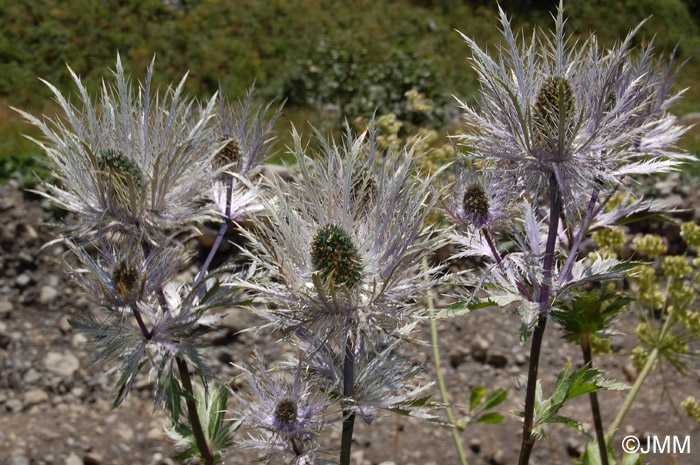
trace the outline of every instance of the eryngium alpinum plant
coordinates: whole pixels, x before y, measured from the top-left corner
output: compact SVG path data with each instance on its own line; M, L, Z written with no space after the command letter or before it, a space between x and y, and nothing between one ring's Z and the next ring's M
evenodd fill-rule
M625 217L648 210L651 204L642 201L619 208L614 214L602 211L614 192L630 184L632 175L668 172L678 167L688 156L673 151L675 143L684 132L667 109L681 94L669 94L675 74L672 64L665 66L653 54L653 41L639 50L632 50L632 40L641 24L608 51L600 48L594 35L579 43L564 34L563 6L561 2L552 34L544 34L536 29L531 38L514 34L503 10L499 12L505 41L494 58L465 35L472 52L471 63L481 84L478 109L462 104L469 132L462 138L471 151L470 161L458 156L456 165L478 166L482 171L469 176L459 175L450 213L459 227L452 238L463 248L456 256L481 255L493 261L476 287L486 289L493 302L503 305L516 302L523 320L523 341L532 334L530 364L525 397L523 436L519 464L527 464L537 436L542 437L547 423L565 421L572 425L581 425L557 415L563 401L581 393L620 387L604 381L588 360L587 371L570 372L567 366L560 374L555 393L550 399L543 399L537 376L540 348L550 310L555 303L577 298L584 283L623 277L627 267L613 258L590 260L577 254L590 225L606 229ZM600 416L594 406L594 418L602 464L608 463ZM494 241L494 236L513 241L508 254ZM588 383L585 391L572 387ZM504 222L503 207L509 211Z
M95 361L116 363L120 375L114 407L125 400L139 371L150 370L156 379L155 406L163 405L173 421L172 435L183 448L178 456L182 459L200 457L206 465L214 464L221 452L232 444L232 435L241 423L225 421L222 411L226 408L227 393L211 383L217 378L198 353L202 335L217 319L210 310L238 301L228 281L231 273L206 273L230 220L246 216L253 194L238 181L268 155L270 121L266 121L267 107L250 119L252 93L237 107L223 100L216 115L216 95L203 107L183 94L184 80L160 93L151 91L152 62L143 83L133 87L118 57L113 84L106 82L98 99L93 101L78 77L71 71L80 95L80 106L75 106L48 82L65 115L43 121L21 111L24 116L41 130L44 139L36 142L48 153L56 184L44 183L44 195L74 214L62 225L63 239L76 258L69 271L102 308L106 317L85 314L75 317L70 323L91 336L99 349ZM224 226L201 271L191 284L179 282L175 279L192 257L185 243L204 220L220 218L216 210L224 216ZM213 205L207 202L219 183L228 186L226 199ZM236 156L245 161L245 171L227 147L235 140L239 141ZM189 373L191 365L199 373L202 385L193 383Z
M433 282L434 269L421 269L421 261L441 244L442 239L435 229L423 224L437 198L430 185L438 173L424 179L416 172L417 140L385 152L376 145L374 127L357 137L348 131L341 144L319 137L320 151L309 156L297 131L293 132L294 144L292 148L300 173L295 183L284 187L278 179L271 180L273 198L264 201L269 218L255 220L259 233L245 233L251 245L249 256L259 271L253 280L238 283L248 289L267 307L264 313L270 325L300 339L306 347L305 354L328 354L328 357L306 360L308 372L327 375L325 382L313 377L327 392L335 392L345 414L340 463L348 463L355 413L400 403L401 395L418 391L392 389L416 373L391 367L405 363L384 350L386 337L407 339L417 320L425 315L420 299ZM375 384L383 382L382 373L394 373L391 390L377 390ZM357 370L356 364L377 357L367 372ZM372 391L370 404L364 406L356 394ZM330 366L313 367L319 360ZM397 372L405 375L400 381Z

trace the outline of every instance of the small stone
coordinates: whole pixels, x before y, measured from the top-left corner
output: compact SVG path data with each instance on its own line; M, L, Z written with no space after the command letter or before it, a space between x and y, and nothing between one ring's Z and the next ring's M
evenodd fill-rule
M63 314L59 320L58 326L62 333L66 334L67 333L71 330L71 326L68 320L67 315Z
M55 457L53 454L49 454L45 456L44 456L42 460L47 464L50 465L54 463L55 463Z
M86 336L82 333L78 333L73 336L71 340L71 344L75 347L80 347L85 344L88 340Z
M457 349L459 350L452 351L449 356L450 365L455 369L461 365L464 361L466 357L466 355L465 351L461 350Z
M36 388L28 391L24 394L24 401L25 407L29 407L47 401L49 397L47 393L40 389Z
M481 450L482 445L481 441L477 438L474 438L470 440L469 447L474 453L478 454Z
M487 362L488 364L497 368L501 368L507 365L508 361L507 357L505 355L498 353L489 354L487 358Z
M18 399L14 398L7 401L5 405L6 409L10 412L18 412L22 410L23 406L22 402Z
M580 441L579 441L574 438L569 438L566 445L567 451L570 457L579 458L584 453L583 446Z
M32 368L31 368L23 375L23 379L26 385L33 385L38 382L41 378L40 374L39 373L36 369Z
M9 301L0 301L0 314L8 313L12 311L13 310L13 306L11 302Z
M521 366L526 364L527 362L527 358L524 354L520 353L517 353L515 356L515 362L519 365Z
M77 455L73 452L71 452L71 453L65 460L65 465L83 465L84 463L82 459Z
M156 440L160 440L164 437L164 433L163 428L159 427L153 427L147 432L146 437L148 439Z
M505 455L503 451L499 449L497 449L490 452L486 457L487 461L491 464L496 465L505 465Z
M99 454L95 452L87 452L83 458L83 463L86 465L99 465L103 462L103 457Z
M39 300L41 304L47 304L53 301L58 296L58 292L55 288L51 286L46 285L42 287L40 293Z
M29 462L30 463L28 458L23 456L14 456L9 460L8 465L29 465Z
M44 359L44 364L47 370L63 377L70 377L79 369L80 365L79 360L71 353L65 350L62 354L57 352L49 352Z
M36 242L39 238L39 236L36 230L33 226L29 224L25 224L24 226L26 233L26 238L28 243L32 244Z
M31 280L30 276L24 273L22 273L15 279L15 283L20 287L25 287L30 284Z
M473 339L471 346L471 353L474 358L479 361L483 361L486 360L488 348L489 348L489 344L486 340L479 336L478 336Z

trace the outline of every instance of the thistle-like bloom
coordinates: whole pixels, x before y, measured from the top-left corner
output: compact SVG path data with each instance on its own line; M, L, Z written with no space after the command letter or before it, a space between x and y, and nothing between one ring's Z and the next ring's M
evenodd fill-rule
M509 195L504 194L497 182L493 172L485 170L477 172L473 164L468 162L465 156L455 154L455 181L453 185L449 203L446 208L448 214L455 224L460 225L462 229L469 229L474 228L481 229L494 226L508 218L512 201Z
M53 165L53 172L58 184L45 184L46 196L67 210L77 214L78 222L64 227L75 237L91 237L98 232L122 232L126 236L164 229L182 230L192 222L206 217L202 199L207 193L213 179L211 162L218 148L208 145L208 121L212 114L215 96L192 123L191 98L182 96L186 75L176 87L169 87L161 96L151 91L153 61L148 69L145 82L134 89L118 55L113 86L105 83L98 98L93 100L77 75L68 68L79 90L81 105L75 106L53 86L47 82L64 114L63 118L42 120L18 110L30 122L40 129L44 139L34 141L45 150Z
M241 286L249 288L270 306L268 315L274 325L290 330L315 328L320 333L356 327L362 333L379 330L392 331L421 315L422 310L416 301L432 283L425 277L436 270L421 270L421 259L437 248L442 240L423 224L435 200L430 185L432 178L423 179L415 175L415 144L408 144L402 150L385 154L376 147L373 132L356 137L349 133L340 147L332 141L320 140L322 150L312 158L306 155L298 134L294 131L294 150L300 173L299 181L284 192L279 180L272 183L276 203L265 201L269 219L256 221L261 234L246 233L254 249L248 253L263 277L252 282L240 282Z
M632 38L641 25L628 34L627 38L607 52L601 50L594 35L582 44L574 43L564 35L563 7L560 3L552 37L534 33L529 41L514 34L505 13L501 10L500 17L506 45L499 49L499 56L493 59L472 40L464 36L472 50L472 66L478 74L482 96L478 110L463 104L466 119L474 132L463 139L489 160L488 168L508 175L500 180L503 189L523 194L537 192L548 184L553 173L568 213L580 212L592 190L602 183L619 183L625 175L664 172L674 169L688 157L670 150L685 130L674 125L675 117L666 111L679 95L668 95L674 75L671 69L658 71L649 46L644 49L636 61L630 58Z
M243 446L266 453L262 460L270 460L276 457L290 455L295 458L292 463L302 463L322 451L317 442L317 437L322 427L328 422L324 416L329 404L327 397L319 392L303 379L300 365L292 372L282 371L272 374L267 372L261 361L254 371L244 370L246 378L254 396L250 401L235 392L243 408L242 414L246 423L259 434L251 434L248 439L242 442Z
M255 89L251 88L243 101L232 103L221 94L219 101L218 119L209 136L212 145L225 144L213 160L212 168L215 173L219 173L212 187L212 198L220 214L231 220L237 220L248 214L259 212L263 209L256 196L245 184L240 182L240 178L249 178L255 171L271 154L271 144L274 139L271 135L272 128L282 109L281 105L270 114L270 103L263 107L254 107L252 101Z

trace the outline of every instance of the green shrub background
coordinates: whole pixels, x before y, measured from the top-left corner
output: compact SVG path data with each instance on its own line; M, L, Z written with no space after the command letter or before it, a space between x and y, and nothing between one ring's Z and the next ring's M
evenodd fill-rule
M163 86L190 71L186 90L199 97L209 97L220 85L228 96L241 96L254 81L261 99L287 99L286 111L277 128L283 141L291 121L304 128L306 119L323 128L330 108L336 117L326 127L337 127L339 114L354 117L393 112L403 119L404 92L413 88L425 94L435 105L427 120L418 123L440 129L455 105L452 94L471 101L475 92L475 78L466 59L469 51L456 29L493 48L500 39L496 21L497 7L493 1L423 0L404 1L358 0L182 0L174 7L161 0L0 0L0 181L13 177L31 183L31 171L39 168L39 150L21 135L32 131L9 109L9 105L49 114L54 111L49 90L37 78L47 79L64 91L72 89L66 63L82 77L94 93L114 63L117 50L135 78L141 77L155 53L155 82ZM693 86L675 110L679 114L700 110L700 88L696 83L700 65L700 2L696 0L571 0L565 3L569 31L585 37L593 30L606 45L623 36L643 18L653 15L636 39L638 44L656 35L657 48L669 53L678 42L679 58L689 60L680 75L678 87ZM514 24L530 32L534 25L549 29L554 1L532 0L505 0L500 3L513 17ZM691 151L700 152L700 137L694 131L684 142Z

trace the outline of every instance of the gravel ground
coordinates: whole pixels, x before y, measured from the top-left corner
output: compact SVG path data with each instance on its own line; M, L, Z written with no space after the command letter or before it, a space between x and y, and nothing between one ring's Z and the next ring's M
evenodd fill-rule
M11 183L0 187L0 463L11 465L38 464L78 465L83 464L168 464L173 450L163 432L166 419L162 411L153 411L153 380L142 375L125 403L114 411L110 411L116 374L104 374L104 367L90 365L92 350L87 340L68 325L67 318L96 308L63 273L58 258L64 250L58 245L38 250L52 237L45 221L54 211L43 209L40 201ZM486 310L438 323L444 374L458 418L465 415L469 392L476 385L510 389L508 400L499 408L507 417L502 424L472 426L461 434L470 464L516 464L522 424L508 411L522 408L517 384L527 373L528 347L518 345L519 318L500 310ZM417 419L385 415L371 425L357 422L353 458L355 465L421 464L432 465L457 462L449 430ZM652 464L690 465L700 463L700 426L673 408L688 395L699 395L699 378L667 373L667 386L674 405L662 398L663 386L660 374L656 371L644 386L637 401L623 425L620 438L628 434L690 437L691 453L674 456L663 454L648 455L645 460ZM238 374L230 362L246 363L255 347L270 361L279 360L290 348L266 332L237 333L257 322L256 317L240 309L227 310L222 327L210 336L205 355L225 379ZM588 440L571 428L556 425L548 429L549 439L536 444L531 463L541 465L570 464ZM555 327L549 327L545 336L540 373L546 393L551 391L557 372L568 360L579 367L581 357L576 347L565 345ZM613 356L596 358L596 363L614 379L630 382L635 374L625 354L632 346L633 338L626 336L615 341ZM626 392L611 392L600 395L604 422L610 423ZM568 404L563 413L584 421L591 432L588 398L582 397ZM417 360L426 362L425 381L435 378L430 347L418 347ZM255 457L235 450L225 459L226 464L250 463ZM339 425L326 432L328 444L339 444ZM430 339L427 325L420 330L424 340ZM439 306L446 302L438 295ZM654 188L666 189L667 183Z

